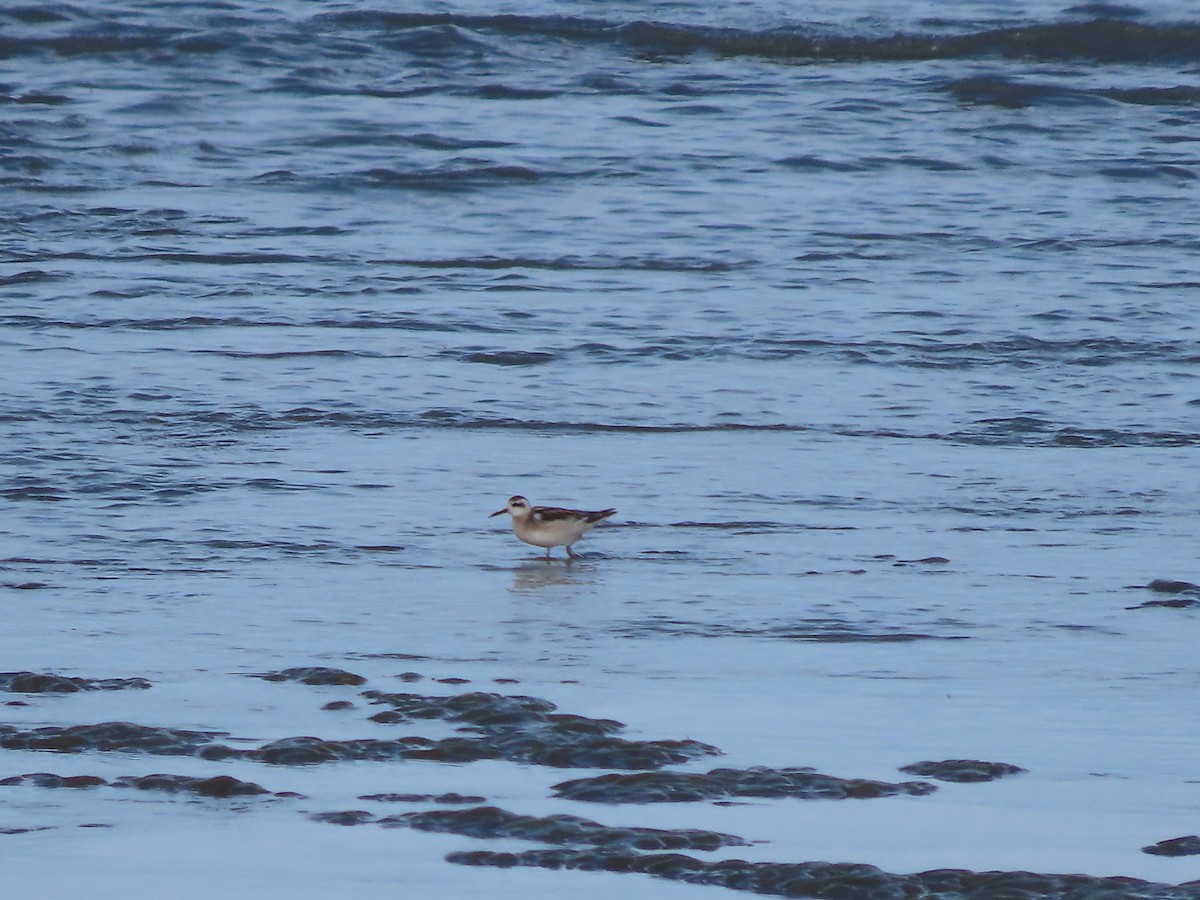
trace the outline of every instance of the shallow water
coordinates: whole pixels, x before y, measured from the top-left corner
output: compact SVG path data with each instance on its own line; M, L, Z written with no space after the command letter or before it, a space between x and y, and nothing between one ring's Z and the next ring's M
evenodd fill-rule
M1029 771L988 784L943 784L930 796L602 806L552 798L552 784L608 771L513 762L362 761L296 766L119 751L2 751L0 779L22 773L231 776L304 797L201 799L126 789L0 786L6 882L24 890L163 888L185 899L238 885L265 897L396 890L689 897L701 887L645 876L450 865L446 853L530 844L314 821L308 815L356 808L383 815L424 807L356 799L379 791L472 794L523 816L569 813L616 825L715 829L755 843L697 856L778 862L851 861L902 874L943 867L1131 876L1174 885L1200 877L1194 858L1147 856L1141 847L1196 831L1195 608L1139 605L1197 595L1146 590L1153 578L1196 580L1197 386L1196 26L1187 7L849 5L808 17L777 3L727 10L683 4L490 7L458 2L401 14L342 3L8 7L0 12L0 428L0 584L7 614L2 670L149 679L151 690L8 693L0 723L23 729L114 721L225 733L241 748L306 734L335 739L454 736L451 724L382 725L361 690L534 695L572 714L624 721L629 740L697 739L725 752L675 769L811 766L829 775L897 782L908 763L964 757L1017 764ZM488 515L516 491L538 502L621 510L579 544L584 560L546 562ZM367 688L271 684L247 675L316 664L364 675Z

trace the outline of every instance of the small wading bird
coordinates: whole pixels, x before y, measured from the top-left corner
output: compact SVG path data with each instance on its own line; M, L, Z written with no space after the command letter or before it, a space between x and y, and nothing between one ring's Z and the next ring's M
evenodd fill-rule
M571 547L582 535L604 519L614 514L618 510L587 511L554 507L531 506L526 498L518 495L510 498L505 508L492 513L489 517L493 517L506 513L511 514L513 531L520 540L532 545L546 548L546 558L550 558L550 548L564 544L569 558L577 558Z

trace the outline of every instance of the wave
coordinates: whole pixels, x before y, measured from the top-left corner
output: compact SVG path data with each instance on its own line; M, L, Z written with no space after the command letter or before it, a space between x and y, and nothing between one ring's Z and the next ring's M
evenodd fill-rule
M473 332L492 333L506 330L476 322L445 317L424 317L413 314L398 313L333 319L326 318L306 319L197 315L137 318L125 317L110 317L87 319L57 319L45 316L15 314L0 317L0 327L33 329L100 330L172 331L211 328L261 329L306 327L340 329L372 330L376 329L406 332ZM330 348L319 352L329 355L344 354L367 355L359 352ZM201 350L191 352L236 355L236 351Z
M1200 446L1200 434L1193 432L1066 426L1033 416L1011 416L979 420L970 428L944 436L953 442L977 446L1011 446L1085 448L1170 448Z
M1168 87L1112 88L1082 89L1059 84L1015 81L1001 77L972 77L949 82L943 89L961 102L983 105L992 105L1013 109L1025 108L1036 105L1099 104L1114 102L1133 105L1154 106L1193 106L1200 102L1200 87L1184 85Z
M767 622L737 625L653 617L642 621L631 622L616 626L612 630L617 636L632 638L659 637L745 638L827 643L904 643L926 640L963 640L970 636L960 633L914 632L879 623L856 623L837 618L810 618L787 622Z
M584 173L541 171L525 166L496 164L489 162L462 162L425 169L402 169L377 167L357 172L322 175L302 174L283 169L262 173L253 179L256 184L322 192L393 189L437 193L455 193L482 188L534 184L550 178L575 178Z
M191 352L233 359L264 360L319 359L388 359L403 358L404 354L394 353L386 353L362 350L333 349L269 351L240 351L224 349L202 349Z
M1021 334L972 340L948 340L904 330L887 339L849 340L793 336L790 331L754 333L696 333L639 337L640 331L618 323L586 340L555 345L511 347L514 337L527 344L531 337L525 315L515 313L511 324L488 319L397 311L311 317L303 316L188 315L157 317L105 317L70 319L32 313L0 315L0 328L35 330L100 330L167 331L201 329L311 329L330 332L329 344L342 341L334 333L345 330L467 334L496 336L488 341L454 347L383 354L358 347L328 346L311 350L255 351L201 349L190 351L238 358L343 357L380 358L407 357L505 367L540 366L551 364L634 365L656 362L739 360L768 362L815 358L847 365L911 369L975 370L1003 368L1023 371L1040 368L1095 369L1143 362L1192 368L1200 363L1200 350L1195 341L1089 337L1050 339ZM911 318L937 317L933 311L893 311L892 316ZM1060 311L1031 315L1035 319L1057 322L1066 316ZM48 274L27 275L29 281L52 279ZM507 260L501 265L523 265L517 260ZM1194 285L1184 283L1166 286L1175 289ZM639 261L632 264L654 266L654 261ZM678 271L693 271L680 261Z
M226 408L184 405L171 401L143 406L111 406L102 413L105 426L190 436L197 441L214 432L222 434L277 432L295 428L326 428L373 434L433 430L528 433L546 435L603 435L771 434L938 443L961 446L1093 449L1106 448L1176 448L1200 446L1200 432L1138 426L1112 427L1065 424L1026 414L977 420L953 431L923 431L915 428L871 427L779 421L748 422L710 421L618 421L526 418L481 414L475 409L438 407L403 411L305 406L274 410L247 404ZM0 408L0 423L36 423L71 426L83 420L94 424L97 406L84 397L74 406L61 394L51 408L27 406ZM9 500L55 501L65 499L58 487L38 480L4 485L0 495ZM728 527L730 523L676 522L679 527ZM268 489L293 489L267 479L252 486ZM743 528L757 523L734 523Z
M797 28L753 30L646 21L615 22L589 18L554 16L426 14L357 11L320 14L313 21L334 29L367 29L383 33L440 26L507 36L546 38L580 42L621 44L643 53L678 55L706 52L722 56L752 56L784 60L887 61L999 57L1047 60L1084 59L1105 62L1174 62L1200 60L1200 23L1146 24L1108 17L1084 21L1033 24L952 35L895 34L886 36L819 34Z
M59 253L46 253L18 255L14 253L0 253L0 262L19 262L25 260L69 260L115 262L155 262L226 266L248 266L323 263L335 262L335 258L316 255L302 255L273 252L234 251L222 253L210 253L179 251L135 252L105 254L88 251L68 251ZM36 272L30 272L15 276L25 281L52 280L58 277Z
M0 276L0 287L12 287L17 285L49 282L59 280L66 277L60 274L50 273L39 270L28 270L7 276Z
M753 265L749 260L722 260L700 257L666 257L658 256L636 257L507 257L486 255L477 257L431 258L410 258L386 260L390 264L426 269L479 269L496 270L519 269L562 271L625 271L711 273L729 272Z
M493 270L497 271L522 270L564 272L646 272L708 274L721 274L749 268L756 264L752 259L652 255L642 256L514 256L483 255L455 257L407 257L371 259L373 265L426 270ZM316 264L338 263L345 260L327 255L236 251L209 253L177 251L99 253L90 251L34 252L22 247L18 250L0 248L0 263L34 264L53 261L152 262L186 263L221 266ZM266 228L245 232L252 236L286 237L292 234L324 236L337 231L329 228ZM13 283L56 280L64 276L31 269L10 277L16 279Z
M1027 370L1046 365L1095 368L1149 361L1193 365L1200 361L1200 353L1193 342L1135 341L1112 338L1092 338L1053 340L1022 336L1001 339L958 342L879 340L855 342L761 335L738 338L727 335L699 334L663 337L641 343L612 344L592 340L558 348L517 351L475 346L440 352L439 358L494 365L535 365L584 359L590 364L637 364L654 361L723 360L783 361L817 356L854 365L875 365L898 368L964 370L1002 367Z
M365 130L357 133L343 133L316 136L303 142L308 146L320 149L324 148L404 146L433 150L458 151L477 149L506 149L517 145L510 141L486 139L464 139L427 132L405 134Z
M59 16L22 16L18 10L0 13L15 26L0 39L0 59L45 52L65 57L173 54L183 57L234 53L259 63L274 56L282 64L293 65L299 57L345 56L349 42L360 54L383 50L436 60L521 53L519 49L498 47L493 38L612 46L655 58L705 53L727 57L747 56L786 61L865 62L1003 58L1048 61L1082 60L1105 63L1182 63L1200 61L1200 22L1149 23L1118 17L1113 7L1092 5L1075 10L1093 18L949 33L846 34L801 25L759 30L643 20L621 21L554 15L410 13L365 10L320 13L307 20L263 19L239 21L238 27L214 28L203 19L161 25L73 8ZM497 86L496 99L529 99L542 91Z

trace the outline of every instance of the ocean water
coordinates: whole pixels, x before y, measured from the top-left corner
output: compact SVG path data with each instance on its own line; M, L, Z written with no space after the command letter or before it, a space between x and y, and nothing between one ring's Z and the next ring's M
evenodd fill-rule
M1146 855L1143 846L1197 832L1198 589L1147 590L1152 580L1198 581L1200 22L1190 4L935 3L441 3L421 5L233 1L0 4L0 528L0 670L149 681L150 689L0 693L8 734L112 722L219 733L237 748L302 736L333 740L459 735L448 723L384 724L364 691L533 696L575 715L622 721L628 740L701 740L724 753L667 767L672 772L804 766L841 778L907 782L899 767L922 760L971 759L1014 764L1027 771L986 784L941 783L929 796L598 805L553 796L554 783L612 771L603 765L547 766L521 759L336 761L298 765L121 748L0 745L0 780L25 774L232 776L286 796L231 799L147 790L0 785L0 852L9 889L23 895L168 890L178 897L359 895L704 897L721 889L641 874L454 865L445 855L484 848L522 853L528 842L322 822L321 813L360 809L376 817L430 806L360 799L381 792L473 795L521 816L580 815L609 825L712 829L751 841L696 858L864 863L898 875L943 868L1135 877L1170 886L1200 879L1197 858ZM517 492L538 503L620 511L577 545L584 558L545 560L490 514ZM338 667L366 678L365 687L273 683L249 676L303 666Z

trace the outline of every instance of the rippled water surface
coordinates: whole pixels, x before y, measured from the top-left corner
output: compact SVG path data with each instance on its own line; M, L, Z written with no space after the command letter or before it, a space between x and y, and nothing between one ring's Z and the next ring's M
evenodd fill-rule
M416 8L346 3L6 4L0 10L0 589L6 614L0 670L149 681L151 689L0 692L11 734L115 721L218 733L236 749L307 735L329 740L466 735L446 723L386 724L361 691L534 695L567 714L622 721L629 740L701 740L725 755L668 766L671 771L808 766L837 777L902 782L907 763L961 758L1011 763L1028 771L987 784L940 783L936 794L848 800L756 797L723 803L594 804L552 796L552 784L611 771L605 764L543 765L525 758L364 760L295 765L124 748L30 746L0 735L0 781L21 774L231 776L266 787L272 797L231 799L125 788L0 785L0 850L14 891L165 889L184 899L241 888L266 897L424 893L687 897L717 890L648 875L451 865L448 852L529 849L524 841L329 823L320 814L359 809L376 816L435 805L359 799L384 792L473 795L520 815L576 814L610 825L712 829L753 843L692 856L777 863L858 862L900 874L940 868L1124 875L1174 886L1200 877L1195 858L1143 854L1141 847L1196 832L1197 597L1197 569L1198 329L1200 25L1188 4L849 4L810 10L764 0L747 5L451 2ZM539 502L620 511L578 544L584 559L544 561L490 514L515 492ZM302 666L341 667L367 679L365 687L268 683L248 676Z

